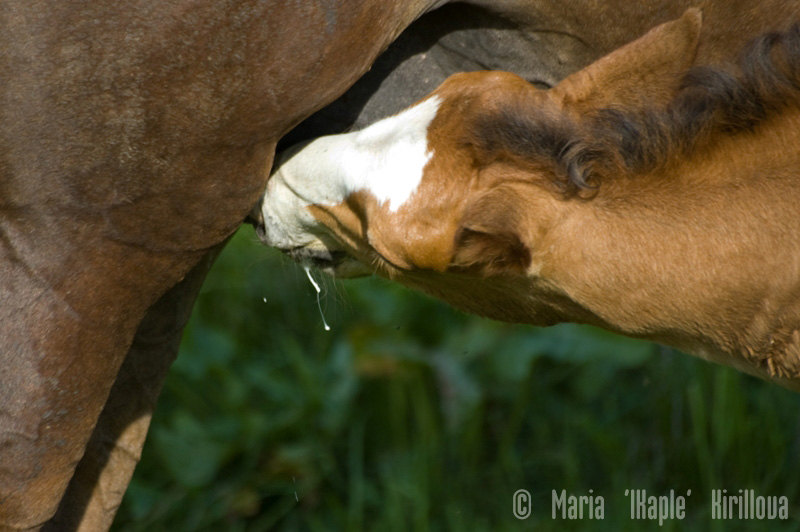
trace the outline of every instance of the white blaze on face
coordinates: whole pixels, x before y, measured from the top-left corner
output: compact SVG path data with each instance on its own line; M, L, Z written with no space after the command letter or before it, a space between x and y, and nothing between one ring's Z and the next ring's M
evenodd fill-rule
M377 122L361 131L318 138L286 156L268 183L262 210L265 222L267 243L285 249L309 245L317 240L309 231L317 223L305 207L314 204L331 206L342 203L353 192L364 191L374 196L378 202L387 204L389 211L394 212L408 200L420 184L425 166L431 157L427 142L427 130L439 107L440 99L435 95L396 115Z

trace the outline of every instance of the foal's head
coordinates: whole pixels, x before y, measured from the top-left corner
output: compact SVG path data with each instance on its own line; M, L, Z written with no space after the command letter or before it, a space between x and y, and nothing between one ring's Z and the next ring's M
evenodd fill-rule
M573 200L594 194L599 167L613 166L616 161L601 157L596 148L586 143L582 114L625 100L626 105L665 101L693 59L700 26L700 13L692 9L681 19L658 27L647 35L567 79L552 90L541 91L513 74L502 72L478 72L453 75L428 97L408 109L358 132L320 138L282 154L268 185L262 208L264 241L285 251L298 260L318 266L325 271L344 277L376 272L393 278L418 277L425 272L449 272L482 276L527 275L537 270L537 257L548 227Z

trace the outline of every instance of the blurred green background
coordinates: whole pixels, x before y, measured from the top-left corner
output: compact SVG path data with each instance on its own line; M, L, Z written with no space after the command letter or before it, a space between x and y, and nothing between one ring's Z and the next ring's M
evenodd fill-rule
M206 281L159 404L144 453L113 529L120 531L261 530L358 530L407 531L560 529L575 530L800 530L800 396L728 369L709 364L653 344L622 338L593 328L564 326L542 329L504 324L461 314L432 299L377 278L338 282L325 278L322 306L332 331L324 332L313 289L301 268L259 244L251 228L245 226L230 242ZM788 496L791 520L767 523L711 520L710 489L755 489L757 494ZM650 496L691 491L685 520L663 524L630 520L628 489L647 489ZM605 521L552 521L551 490L605 496ZM512 515L512 494L523 487L533 495L533 516L521 522Z

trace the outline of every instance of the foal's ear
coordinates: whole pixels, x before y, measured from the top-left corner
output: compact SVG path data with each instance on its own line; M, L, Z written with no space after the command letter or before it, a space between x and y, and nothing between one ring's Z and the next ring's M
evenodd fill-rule
M612 104L650 103L666 101L677 86L683 73L694 63L702 24L702 14L699 8L690 8L678 19L659 25L638 39L616 50L585 68L566 78L551 91L554 98L566 105L577 106L577 111L592 108L606 107Z
M499 187L480 197L467 207L454 237L454 250L450 268L490 275L505 273L524 273L529 267L531 260L531 251L521 238L521 214L517 199L510 190Z

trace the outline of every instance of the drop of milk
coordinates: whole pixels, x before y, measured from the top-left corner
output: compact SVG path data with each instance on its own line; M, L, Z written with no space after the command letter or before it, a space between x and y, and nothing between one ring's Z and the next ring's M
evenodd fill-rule
M330 331L330 327L326 321L323 312L321 308L320 297L321 290L319 286L312 276L310 270L310 266L306 265L305 264L304 269L308 278L315 290L317 294L317 302L319 311L326 331Z

